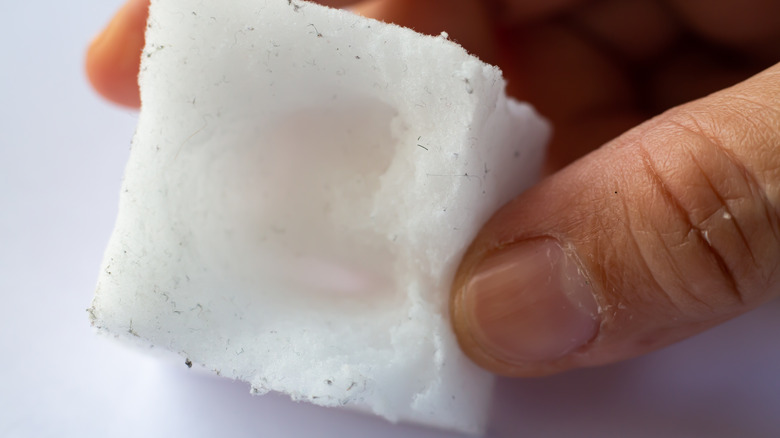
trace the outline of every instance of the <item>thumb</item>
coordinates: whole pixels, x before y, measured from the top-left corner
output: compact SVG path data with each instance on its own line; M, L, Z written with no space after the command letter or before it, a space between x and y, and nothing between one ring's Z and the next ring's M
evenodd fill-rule
M481 366L500 374L519 376L543 375L578 367L606 364L646 353L694 334L747 311L780 295L780 63L747 81L703 99L676 108L632 130L551 177L502 208L485 226L465 255L454 282L451 309L455 330L464 351Z

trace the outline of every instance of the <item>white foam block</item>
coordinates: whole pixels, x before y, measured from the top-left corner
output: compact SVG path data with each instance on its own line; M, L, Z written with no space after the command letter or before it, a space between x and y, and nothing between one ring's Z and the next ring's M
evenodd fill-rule
M95 326L114 334L167 348L224 376L249 382L254 392L279 391L312 403L369 410L392 421L411 421L473 433L483 431L493 378L470 362L459 349L448 321L449 286L460 258L482 223L501 205L536 181L549 128L529 107L506 98L500 70L479 61L445 37L422 36L410 30L296 0L153 0L141 70L142 110L123 184L117 225L110 241L90 314Z

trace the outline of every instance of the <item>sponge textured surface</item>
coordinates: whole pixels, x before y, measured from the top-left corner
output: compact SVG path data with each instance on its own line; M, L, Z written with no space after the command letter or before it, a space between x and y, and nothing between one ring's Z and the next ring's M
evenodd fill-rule
M529 107L506 98L500 70L480 62L447 38L422 36L406 29L308 3L285 0L153 0L141 70L142 109L125 176L116 227L109 243L90 314L94 325L113 334L171 350L226 377L248 381L254 392L281 391L297 399L328 406L348 406L373 412L392 421L411 421L473 433L483 431L493 379L462 356L449 325L447 308L450 280L467 245L490 214L537 179L549 128Z

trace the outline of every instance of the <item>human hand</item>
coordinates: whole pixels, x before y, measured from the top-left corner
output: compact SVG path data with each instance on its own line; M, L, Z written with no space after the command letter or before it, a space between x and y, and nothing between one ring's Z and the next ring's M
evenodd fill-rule
M780 59L780 3L772 0L595 0L591 1L465 0L329 0L320 3L352 7L359 13L435 34L445 30L471 52L503 67L511 95L532 102L556 127L547 168L552 173L600 144L608 143L551 176L500 210L485 226L465 256L454 283L451 309L455 328L464 351L479 364L497 373L519 376L543 375L576 367L600 365L643 354L696 333L742 313L780 295L780 63L749 79L750 75ZM130 0L88 51L87 71L96 89L110 99L127 106L139 106L136 78L145 25L147 0ZM650 118L664 110L722 88L717 93ZM646 120L614 140L609 139Z

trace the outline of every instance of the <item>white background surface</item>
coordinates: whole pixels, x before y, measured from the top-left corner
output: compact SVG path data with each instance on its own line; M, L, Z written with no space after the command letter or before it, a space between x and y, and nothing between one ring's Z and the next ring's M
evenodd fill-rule
M24 1L1 0L0 15L4 20L0 35L0 235L0 437L294 437L310 435L321 437L447 437L453 434L407 426L393 426L373 417L293 403L281 396L251 397L247 386L185 367L178 357L156 357L115 344L111 339L94 335L86 315L103 250L113 224L122 172L135 122L135 113L105 104L90 92L82 73L84 46L120 4L116 0ZM499 380L489 437L780 437L780 302L775 302L705 334L651 355L614 366L580 371L538 380Z

